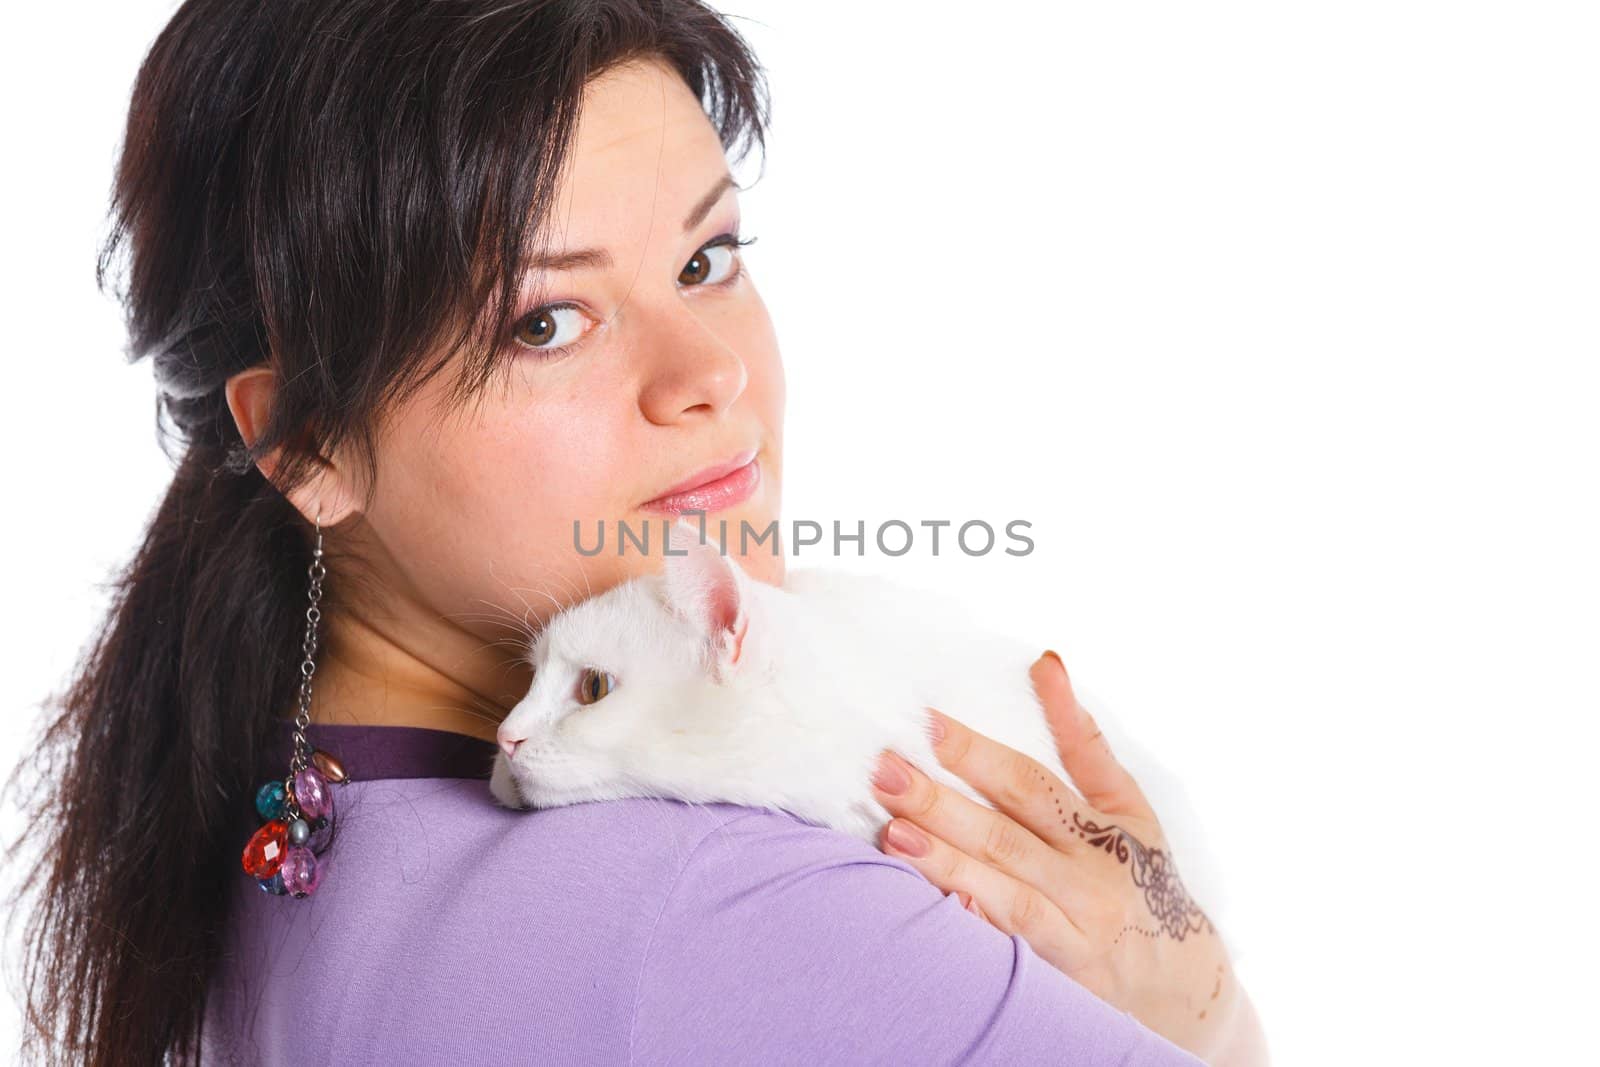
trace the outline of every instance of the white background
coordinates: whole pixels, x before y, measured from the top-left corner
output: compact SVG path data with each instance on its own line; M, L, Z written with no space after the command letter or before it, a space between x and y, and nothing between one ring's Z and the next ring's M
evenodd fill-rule
M1600 72L1595 9L1576 3L875 4L810 1L728 4L770 70L775 120L765 176L744 198L748 263L777 321L788 377L786 517L1029 520L1032 555L866 557L846 564L940 586L970 601L978 619L1061 652L1087 705L1121 725L1126 744L1154 759L1186 878L1223 927L1281 1064L1584 1060L1596 944L1590 782L1597 737L1597 357L1600 353ZM124 366L119 310L93 287L93 264L132 76L172 3L126 0L98 5L30 5L11 13L5 41L7 450L13 472L6 538L10 600L0 753L8 770L45 694L59 686L105 608L105 583L133 546L170 473L155 443L149 366ZM0 1024L8 1048L20 1024L14 1010Z

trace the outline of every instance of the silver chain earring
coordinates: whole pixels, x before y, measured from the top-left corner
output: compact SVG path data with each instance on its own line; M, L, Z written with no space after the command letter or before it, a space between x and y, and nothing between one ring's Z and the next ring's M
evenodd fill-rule
M255 795L255 809L264 822L246 844L242 859L243 870L268 894L305 898L315 891L321 881L324 863L319 858L331 841L334 815L333 783L348 784L348 776L339 761L328 752L313 748L304 734L310 723L310 707L322 589L324 567L320 508L315 522L316 538L308 571L309 584L298 713L294 721L293 748L288 776L263 783Z

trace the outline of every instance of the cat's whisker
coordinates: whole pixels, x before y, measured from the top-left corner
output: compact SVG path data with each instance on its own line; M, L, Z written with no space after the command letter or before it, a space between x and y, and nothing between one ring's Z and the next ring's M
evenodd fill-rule
M494 639L492 643L515 642L525 651L533 646L537 635L528 632L520 627L516 627L517 633ZM503 621L501 617L490 613L472 612L459 612L449 615L452 620L460 622L478 622L498 623Z
M524 605L523 627L529 638L528 642L530 647L536 642L539 631L548 623L549 619L574 606L578 599L562 600L545 588L528 588L511 586L496 575L503 588L517 597ZM552 610L535 624L528 621L528 616L535 614L534 609L521 594L528 591L542 597L549 602ZM534 563L533 568L550 573L568 591L575 591L577 587L570 579L548 564ZM584 573L585 583L588 586L588 576ZM489 573L494 574L492 561Z
M555 608L557 614L583 599L575 596L565 600L558 599L546 589L530 589L525 591L534 592L547 598ZM562 583L566 591L576 593L577 587L570 578L548 565L538 565L549 572ZM522 587L509 587L516 591ZM585 580L587 585L587 574Z
M510 586L494 572L494 561L491 559L488 564L490 574L505 588L519 599L522 603L524 608L523 619L526 624L528 615L533 613L532 607L516 588Z
M521 638L509 637L481 643L474 651L479 651L483 649L503 645L509 645L514 652L503 665L508 668L526 662L528 649L526 643Z
M474 652L498 646L508 646L512 654L503 659L500 676L502 680L512 673L526 668L532 648L537 641L538 631L527 621L526 617L520 618L500 604L480 598L474 598L492 609L492 613L476 612L460 612L448 613L446 617L463 621L478 620L496 623L507 621L517 630L520 635L486 641L475 647Z
M479 651L485 648L510 643L512 650L512 654L503 658L501 665L501 682L514 671L525 672L529 665L530 643L517 638L506 638L481 644L473 651Z
M542 594L562 606L557 610L563 610L571 605L593 596L593 590L588 573L580 559L578 563L579 572L584 580L584 596L580 597L575 596L564 602L556 601L547 591L539 590ZM578 587L571 579L553 566L548 564L533 564L553 575L557 580L563 583L569 592L576 593Z
M569 605L583 598L577 597L578 587L570 576L563 573L552 566L545 565L544 569L556 578L562 585L564 592L572 594L565 602Z
M507 619L517 624L520 630L527 635L529 647L536 642L538 634L549 618L594 595L592 582L588 572L580 561L578 566L583 582L583 596L569 595L566 600L558 597L546 588L513 587L495 573L492 559L489 564L489 571L506 591L517 597L524 607L524 614L519 620L510 610L499 604L477 598L481 602L504 613ZM546 572L569 594L577 594L578 586L571 578L550 564L532 563L535 572ZM523 593L531 593L548 601L552 611L537 622L530 622L528 616L537 614ZM474 617L457 612L463 618Z
M502 621L508 622L520 632L527 636L531 644L537 633L525 617L519 617L501 604L479 598L473 598L479 603L486 605L498 614L475 612L458 612L442 613L441 617L448 620L480 620L498 623Z
M525 635L496 638L481 642L472 649L473 653L489 648L509 644L513 654L506 658L504 665L510 667L526 662L533 640ZM494 616L471 613L451 613L459 618L479 618L491 621L496 621Z
M462 712L486 722L498 725L504 720L504 716L495 711L491 712L478 707L478 698L473 698L467 706L455 705L427 705L424 710L447 712Z

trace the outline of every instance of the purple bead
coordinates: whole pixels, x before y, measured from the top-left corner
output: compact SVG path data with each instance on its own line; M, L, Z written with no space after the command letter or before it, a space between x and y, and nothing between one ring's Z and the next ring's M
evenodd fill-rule
M302 814L312 822L323 816L331 817L333 813L333 803L331 791L324 776L313 767L306 767L295 774L293 780L294 796Z
M280 869L285 890L294 897L302 898L314 892L320 882L321 876L320 865L315 855L308 847L294 846L287 850Z

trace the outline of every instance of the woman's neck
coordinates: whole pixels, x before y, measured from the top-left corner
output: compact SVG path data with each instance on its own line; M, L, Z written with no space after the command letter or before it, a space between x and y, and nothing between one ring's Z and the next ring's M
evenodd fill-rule
M505 650L505 645L490 645L458 629L442 627L404 639L358 613L346 611L326 614L312 685L311 720L317 723L422 727L456 732L494 742L496 728L531 682L530 668L508 653L498 658L511 662L488 663L484 651ZM414 653L408 645L446 654L430 659ZM450 662L467 664L466 671L445 669Z

